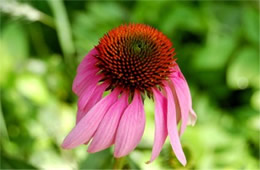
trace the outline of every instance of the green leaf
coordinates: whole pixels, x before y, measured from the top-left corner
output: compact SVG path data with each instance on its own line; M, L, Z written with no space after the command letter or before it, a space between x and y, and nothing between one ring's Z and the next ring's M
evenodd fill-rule
M74 14L74 18L72 23L73 33L75 37L75 44L78 52L81 57L83 57L88 52L96 45L97 45L100 38L107 32L111 29L124 23L125 22L126 12L122 7L116 3L112 2L104 2L100 3L91 1L87 5L87 9L84 11L77 12Z
M18 22L9 22L11 23L7 24L3 27L2 38L3 43L6 45L8 51L13 58L15 58L17 64L20 64L21 61L28 57L29 53L29 43L28 36L23 25Z
M7 85L8 85L8 81L7 81L10 75L10 73L14 71L14 67L15 63L14 64L15 58L11 56L9 52L6 44L2 41L0 41L0 52L1 56L0 69L1 74L0 79L0 85L1 87Z
M205 24L202 19L200 12L190 5L189 5L182 3L171 3L172 4L168 4L169 9L166 11L164 11L165 15L163 18L161 18L159 26L165 34L170 35L175 31L177 30L177 28L181 30L187 30L193 32L197 32L202 30L205 28Z
M245 35L247 39L253 43L255 43L255 45L259 46L259 13L259 9L257 12L257 9L247 6L245 6L245 8L243 10L243 17L242 15L243 22L243 26Z
M38 104L43 104L47 102L49 97L49 94L47 89L44 83L39 77L32 75L23 75L16 79L16 87L19 92L25 96L30 99L34 102Z
M89 154L87 158L79 164L79 169L111 169L113 165L112 164L114 159L112 154L111 154L109 149L106 149L106 150L92 154Z
M251 97L251 106L255 109L259 111L260 111L260 90L256 90L258 91L255 91Z
M197 51L193 61L194 67L200 70L216 70L223 69L232 53L234 49L237 44L237 41L235 37L225 35L221 35L217 33L211 33L205 46L198 51Z
M2 153L1 154L1 160L0 169L37 169L37 168L27 162L28 161L18 159L16 158L12 158L7 156Z
M257 50L251 47L245 47L241 49L241 50L237 52L235 57L231 63L228 67L227 72L227 82L229 86L230 87L234 89L244 89L248 87L249 86L257 88L259 87L260 76L259 65L259 54Z

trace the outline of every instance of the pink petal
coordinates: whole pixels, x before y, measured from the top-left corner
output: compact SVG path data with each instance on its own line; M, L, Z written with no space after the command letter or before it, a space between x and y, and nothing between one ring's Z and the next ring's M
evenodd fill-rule
M189 113L189 120L193 120L192 121L188 121L188 125L194 125L196 122L197 117L195 112L193 111L192 106L192 102L190 90L187 82L178 65L176 64L174 68L173 69L173 73L169 76L171 76L171 79L175 79L183 81L182 86L181 86L185 96L186 96L187 102L188 100L189 110L190 110Z
M154 88L153 91L155 103L155 127L156 125L155 132L154 142L151 159L146 163L151 163L160 153L168 133L167 130L167 102L166 98L162 95L160 91Z
M177 96L178 102L176 101L179 105L181 113L182 125L181 123L180 134L182 135L186 128L188 123L189 116L189 112L190 106L187 95L185 95L185 93L183 85L184 83L182 79L178 79L175 78L171 79L173 82L174 89L171 90L175 90Z
M118 95L120 91L116 89L114 91L104 98L97 103L80 121L71 131L68 136L67 136L63 142L62 147L66 149L71 149L90 140L97 128L105 114L111 105L117 101Z
M84 72L86 69L87 71L89 66L90 67L94 66L97 61L96 57L94 56L97 56L99 53L97 49L95 48L93 48L84 58L79 65L77 69L77 73Z
M178 70L174 72L170 75L170 79L173 81L173 80L178 81L180 81L182 84L181 89L182 87L182 89L185 93L185 97L186 95L190 108L192 104L191 96L190 92L189 87L186 80L181 71L179 67L178 66L177 64L175 67L175 69Z
M178 125L181 120L182 115L181 117L181 111L177 96L176 91L174 88L174 86L171 80L169 83L169 88L170 86L174 99L174 100L176 103L176 111L177 119L177 123ZM166 97L166 94L165 95Z
M98 86L98 81L102 78L99 76L94 76L96 77L92 77L89 81L89 86L85 88L83 92L80 94L78 102L78 108L83 109L87 106L86 105L91 98L94 94L94 92L97 86Z
M170 142L178 160L184 165L186 165L186 159L183 151L182 148L179 137L177 127L176 112L176 108L172 93L172 92L168 85L166 83L165 88L165 89L167 96L167 124L168 134L170 138Z
M193 110L194 109L190 109L189 114L189 120L188 125L194 126L196 122L197 118L197 116Z
M125 92L126 93L123 93L121 97L117 102L112 105L104 117L96 132L90 145L88 149L88 152L92 153L100 151L105 149L111 146L114 142L117 128L118 128L119 121L121 117L121 116L128 104L128 100L129 94Z
M114 156L118 158L118 157L122 157L126 155L130 152L137 146L141 139L144 131L145 123L145 114L140 92L139 93L136 89L132 103L127 107L120 121L115 141L115 147Z
M97 85L95 88L93 93L91 93L91 97L89 97L89 99L86 104L83 108L83 109L78 108L77 116L76 121L77 124L85 114L99 101L100 101L105 90L105 89L110 85L106 82L102 83L101 85Z
M73 92L79 96L80 94L91 82L89 82L93 76L94 77L98 73L99 69L96 65L97 61L98 61L96 57L99 53L97 49L95 48L93 48L83 60L82 60L77 69L77 74L73 82L73 88L72 86Z
M73 82L72 88L73 92L79 96L81 92L84 88L90 84L89 79L90 81L92 77L96 76L97 72L98 72L98 68L93 68L95 69L90 69L83 73L77 73L77 74Z

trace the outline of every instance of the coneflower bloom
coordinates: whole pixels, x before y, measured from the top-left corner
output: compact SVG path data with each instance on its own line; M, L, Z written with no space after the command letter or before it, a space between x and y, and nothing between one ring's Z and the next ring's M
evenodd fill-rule
M70 149L80 145L90 143L87 151L91 153L97 152L106 149L114 144L114 156L118 158L129 154L137 146L141 139L144 131L145 125L144 98L147 96L153 98L155 102L155 130L154 143L152 151L152 155L149 162L152 162L159 154L168 135L172 148L179 161L185 166L186 160L180 141L180 137L188 124L194 125L196 119L196 115L193 110L191 97L188 85L173 56L175 55L171 42L167 37L157 30L149 26L142 24L131 24L120 26L110 31L100 39L99 44L90 51L79 65L77 70L77 74L73 83L73 92L79 97L76 124L69 134L63 142L62 147L66 149ZM105 91L111 92L107 96L102 97ZM177 126L181 123L179 131Z

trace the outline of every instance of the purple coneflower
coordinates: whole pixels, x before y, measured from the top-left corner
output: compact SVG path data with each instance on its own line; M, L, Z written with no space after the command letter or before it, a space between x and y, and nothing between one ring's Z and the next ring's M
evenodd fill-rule
M91 141L87 151L91 153L103 150L114 144L114 156L117 158L122 157L128 154L137 146L141 139L144 131L145 124L144 99L146 95L153 98L155 102L155 133L154 142L151 159L147 162L152 162L159 154L167 136L169 135L171 145L176 156L180 162L185 166L186 160L180 141L180 137L188 124L194 125L196 119L196 115L193 110L191 97L188 85L185 79L173 57L175 54L171 42L167 37L157 30L149 26L142 24L130 24L120 26L110 31L102 38L97 46L91 50L78 67L76 77L73 83L73 90L79 97L76 125L65 139L62 145L63 148L70 149L82 144L87 144ZM110 91L110 94L102 98L104 91ZM177 125L181 122L179 132Z

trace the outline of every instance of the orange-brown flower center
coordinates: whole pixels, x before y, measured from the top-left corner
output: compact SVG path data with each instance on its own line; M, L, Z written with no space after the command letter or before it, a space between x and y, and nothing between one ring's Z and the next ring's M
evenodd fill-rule
M133 91L131 90L137 89L143 92L146 91L151 91L151 87L159 86L162 85L162 80L165 80L170 73L170 69L174 63L174 50L170 41L167 37L157 30L149 26L142 24L131 24L120 26L108 32L105 36L101 38L98 46L95 46L99 52L97 66L101 69L101 73L105 74L105 79L108 79L111 83L112 88L117 86Z

